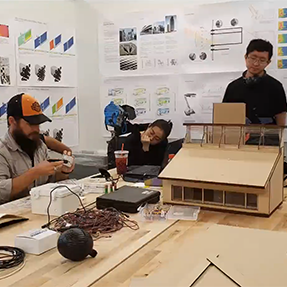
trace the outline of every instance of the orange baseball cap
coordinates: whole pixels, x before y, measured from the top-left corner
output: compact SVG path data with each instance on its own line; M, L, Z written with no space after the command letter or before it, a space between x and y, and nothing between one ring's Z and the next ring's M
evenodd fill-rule
M41 107L38 101L34 98L29 95L23 93L15 96L10 99L7 105L7 117L11 116L17 118L21 118L28 122L29 124L34 125L39 125L45 122L51 122L51 120L46 116L42 113Z

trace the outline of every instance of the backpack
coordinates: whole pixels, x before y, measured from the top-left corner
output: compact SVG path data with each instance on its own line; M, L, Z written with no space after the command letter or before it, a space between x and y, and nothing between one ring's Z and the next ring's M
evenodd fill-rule
M118 135L123 134L127 132L127 119L131 120L135 119L136 116L134 108L130 106L126 105L121 106L117 105L112 101L104 108L105 124L106 128L109 132L108 126L113 127L115 135Z
M125 120L125 113L124 109L120 106L113 103L115 102L111 101L105 108L104 110L105 122L105 126L108 131L108 126L114 127L115 131L123 129L125 129L125 124L123 127L122 125Z

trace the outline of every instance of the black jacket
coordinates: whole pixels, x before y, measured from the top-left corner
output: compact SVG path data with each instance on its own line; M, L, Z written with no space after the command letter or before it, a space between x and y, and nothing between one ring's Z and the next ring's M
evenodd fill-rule
M124 149L129 151L128 165L154 165L161 166L163 162L168 143L167 139L163 141L159 144L155 145L150 145L149 152L144 152L142 148L141 137L141 131L147 130L148 124L140 124L142 125L135 124L133 125L129 123L128 132L132 133L126 137L115 137L109 142L108 147L108 154L109 168L114 168L115 164L114 151L121 149L122 144L124 144Z

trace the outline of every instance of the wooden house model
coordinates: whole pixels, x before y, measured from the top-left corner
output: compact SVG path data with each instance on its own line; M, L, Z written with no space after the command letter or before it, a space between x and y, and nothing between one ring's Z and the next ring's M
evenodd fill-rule
M283 129L276 126L271 126L204 124L186 124L187 130L185 142L182 148L160 174L163 184L163 203L198 206L226 210L239 211L256 214L270 215L283 201Z

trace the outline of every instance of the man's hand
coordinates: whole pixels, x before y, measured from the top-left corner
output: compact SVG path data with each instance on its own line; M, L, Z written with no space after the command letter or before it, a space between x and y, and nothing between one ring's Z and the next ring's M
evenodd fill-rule
M36 166L34 168L37 173L39 177L42 176L49 176L54 174L59 170L61 169L63 165L63 161L53 162L44 161L42 162Z
M142 133L141 136L141 141L143 146L143 150L146 152L149 151L150 141L149 135L148 137L145 133Z
M64 151L63 154L64 155L63 158L69 160L69 162L66 166L66 164L63 164L62 169L61 168L62 173L67 174L71 173L74 170L75 164L74 156L72 156L72 152L70 151Z

